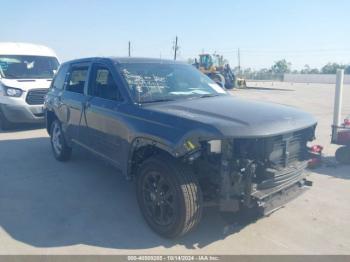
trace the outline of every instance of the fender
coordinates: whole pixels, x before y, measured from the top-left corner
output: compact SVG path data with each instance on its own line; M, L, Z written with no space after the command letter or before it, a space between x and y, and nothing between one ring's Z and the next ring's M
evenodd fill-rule
M171 156L176 157L176 154L171 146L165 142L155 140L155 139L144 137L136 137L132 142L130 145L128 156L126 171L126 177L128 180L132 178L133 174L132 175L133 156L136 151L142 147L151 146L155 147L170 154Z

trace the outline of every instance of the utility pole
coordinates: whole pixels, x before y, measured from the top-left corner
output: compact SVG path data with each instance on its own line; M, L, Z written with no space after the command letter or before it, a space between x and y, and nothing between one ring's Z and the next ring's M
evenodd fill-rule
M238 73L240 76L241 70L240 55L240 49L238 48L237 56L238 62Z
M128 55L130 58L131 54L131 43L129 40L128 45Z
M178 37L176 36L174 48L174 59L175 61L177 57L178 43Z

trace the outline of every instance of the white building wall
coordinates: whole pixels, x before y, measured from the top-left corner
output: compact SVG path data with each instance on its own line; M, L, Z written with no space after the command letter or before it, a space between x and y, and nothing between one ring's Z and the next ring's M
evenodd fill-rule
M304 83L318 83L331 84L335 84L336 80L336 75L328 74L284 74L284 82ZM350 84L350 75L344 75L344 84Z

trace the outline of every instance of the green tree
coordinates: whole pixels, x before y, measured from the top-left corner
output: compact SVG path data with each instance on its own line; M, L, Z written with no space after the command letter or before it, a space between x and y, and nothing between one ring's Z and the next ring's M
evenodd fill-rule
M312 74L319 74L320 72L318 68L314 68L310 70L309 73Z
M258 73L261 74L271 74L272 72L272 70L271 69L263 68L259 70Z
M281 59L283 60L276 61L274 65L271 68L272 72L278 74L289 73L291 70L291 63L286 61L285 59Z
M345 73L344 71L345 74L350 74L350 65L347 65L345 69Z
M307 63L302 70L299 72L302 74L319 74L319 70L316 68L311 68Z
M323 68L322 66L321 72L324 74L335 74L338 68L339 69L345 69L346 67L346 66L341 64L335 63L330 63L326 64Z
M309 65L307 64L305 64L304 67L300 72L302 74L309 74L311 69Z

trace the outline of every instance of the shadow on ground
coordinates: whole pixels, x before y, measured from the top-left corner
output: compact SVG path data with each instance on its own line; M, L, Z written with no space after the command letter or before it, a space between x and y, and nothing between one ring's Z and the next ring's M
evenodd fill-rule
M10 130L2 130L0 127L0 133L9 133L19 131L23 131L39 129L45 128L45 124L44 123L41 123L37 124L17 124L9 129Z
M313 172L320 175L324 175L336 178L350 180L350 165L345 165L337 163L334 157L324 157L322 166L310 170Z
M274 88L260 87L256 87L248 86L243 89L252 90L256 90L260 91L258 90L265 91L296 91L292 89L288 89Z
M205 246L239 231L249 223L254 222L254 218L241 220L250 222L235 221L223 219L215 210L211 209L206 210L202 222L195 232L180 239L174 240L166 240L153 233L145 223L139 211L135 196L133 183L128 182L112 167L81 149L75 149L71 162L63 163L57 162L52 155L48 138L29 139L0 141L0 226L13 238L26 244L37 247L58 247L81 244L120 249L141 249L162 246L168 247L178 244L183 245L190 249Z

